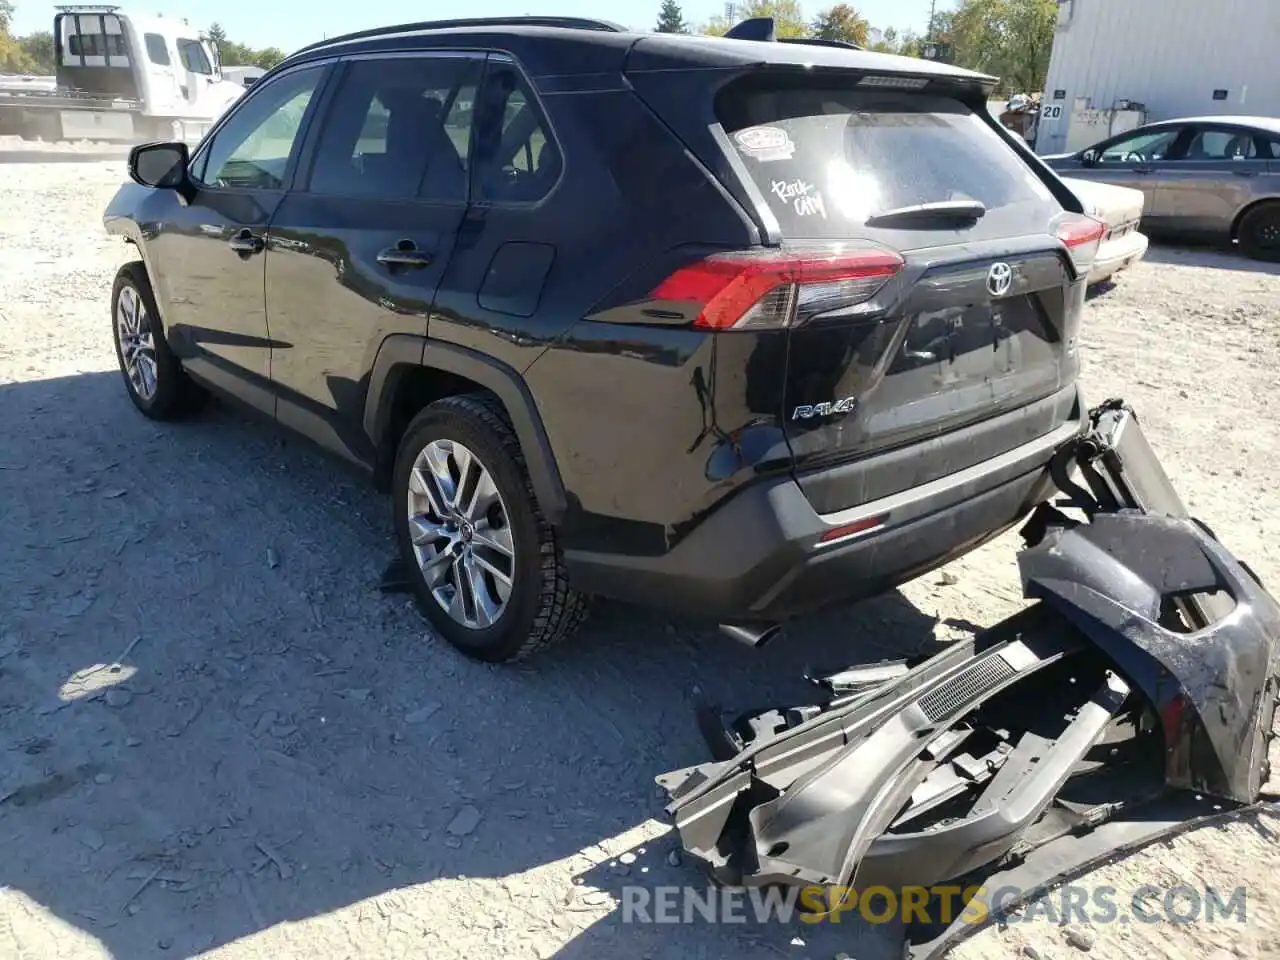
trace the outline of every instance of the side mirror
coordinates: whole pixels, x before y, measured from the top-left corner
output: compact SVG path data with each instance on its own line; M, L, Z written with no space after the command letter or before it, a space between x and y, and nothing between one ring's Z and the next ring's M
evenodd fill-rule
M128 163L129 176L136 182L147 187L174 189L184 193L190 182L188 178L189 150L184 142L157 142L135 146L130 153Z

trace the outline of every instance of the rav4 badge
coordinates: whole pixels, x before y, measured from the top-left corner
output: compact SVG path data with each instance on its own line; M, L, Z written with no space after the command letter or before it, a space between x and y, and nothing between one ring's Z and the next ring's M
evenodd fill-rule
M837 401L807 405L800 405L795 408L791 416L791 420L804 420L816 417L825 417L833 415L852 413L857 407L857 397L848 397Z

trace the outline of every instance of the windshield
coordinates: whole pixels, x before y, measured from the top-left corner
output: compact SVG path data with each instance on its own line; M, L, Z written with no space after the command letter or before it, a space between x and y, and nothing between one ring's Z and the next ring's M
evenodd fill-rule
M746 88L731 88L717 101L717 113L736 150L788 236L822 238L851 235L879 214L923 204L979 202L986 211L979 232L1028 233L1044 227L1034 225L1054 202L1047 188L1015 152L985 121L960 102L949 97L915 92L858 87L855 79L842 86L755 84Z

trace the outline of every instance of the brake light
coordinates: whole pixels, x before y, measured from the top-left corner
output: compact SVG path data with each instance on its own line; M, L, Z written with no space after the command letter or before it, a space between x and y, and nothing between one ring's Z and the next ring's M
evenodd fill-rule
M927 78L919 78L899 76L869 75L862 77L859 81L858 86L886 89L906 89L917 90L925 88L931 81Z
M1066 247L1079 273L1087 273L1097 254L1106 229L1105 224L1088 216L1067 213L1056 225L1056 234Z
M1087 243L1100 241L1105 231L1105 224L1090 217L1082 217L1060 224L1058 228L1058 236L1068 248L1075 248Z
M695 327L717 330L788 326L798 318L851 311L871 300L905 264L900 256L885 250L866 250L841 254L768 250L716 254L677 270L652 291L651 299L697 304L701 308L694 322Z

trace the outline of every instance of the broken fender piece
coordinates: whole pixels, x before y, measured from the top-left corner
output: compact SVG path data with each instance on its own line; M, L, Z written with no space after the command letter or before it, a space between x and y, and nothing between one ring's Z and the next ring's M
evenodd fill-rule
M1091 412L1092 429L1059 451L1053 473L1087 520L1076 520L1048 505L1038 508L1023 530L1028 547L1018 556L1024 592L1034 606L904 672L897 668L872 685L826 684L828 703L780 708L735 723L733 737L709 739L742 747L722 760L660 776L684 847L722 883L816 885L832 888L924 887L954 880L991 889L988 879L1045 889L1110 853L1126 852L1187 822L1253 804L1269 775L1266 757L1276 709L1280 608L1245 564L1233 558L1206 527L1189 517L1130 410L1114 400ZM955 927L913 932L912 956L938 956L959 933ZM1070 466L1075 465L1089 490L1073 483Z

